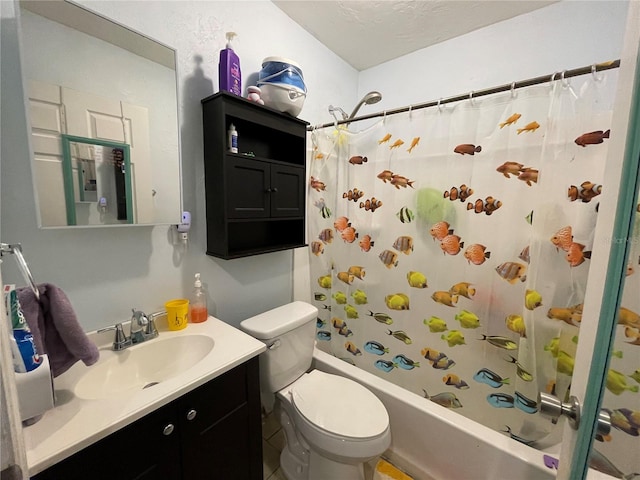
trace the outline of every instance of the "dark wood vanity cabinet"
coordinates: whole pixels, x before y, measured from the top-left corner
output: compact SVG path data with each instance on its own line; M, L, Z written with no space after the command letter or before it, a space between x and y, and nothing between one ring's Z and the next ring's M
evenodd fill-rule
M207 231L207 254L227 259L305 246L306 136L306 122L225 92L221 92L202 100L203 112ZM228 132L232 124L238 133L238 153L229 153Z
M180 480L180 445L177 435L164 435L163 430L169 425L175 424L175 415L173 407L165 406L73 455L32 478L36 480L122 479L157 480Z
M184 397L179 401L182 418L180 422L180 437L182 445L182 480L213 480L221 479L262 480L262 456L261 413L259 383L258 356L251 360ZM196 411L197 415L190 420L190 413Z
M34 480L230 480L262 480L262 450L258 359L254 358L88 447L33 477Z

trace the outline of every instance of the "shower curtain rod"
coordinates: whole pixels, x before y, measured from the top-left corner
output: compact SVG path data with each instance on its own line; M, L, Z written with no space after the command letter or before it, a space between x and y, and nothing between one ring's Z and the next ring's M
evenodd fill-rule
M620 59L592 65L536 77L482 90L472 91L468 93L404 107L397 108L360 116L345 120L330 122L314 126L308 126L307 130L312 131L316 129L352 123L359 121L421 109L480 97L531 86L548 82L558 79L564 80L564 79L616 68L620 66Z

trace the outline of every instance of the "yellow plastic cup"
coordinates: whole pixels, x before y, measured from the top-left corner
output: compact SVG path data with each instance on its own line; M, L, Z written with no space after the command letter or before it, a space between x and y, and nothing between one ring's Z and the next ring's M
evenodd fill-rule
M174 331L183 329L187 326L188 320L189 300L185 299L174 299L165 303L165 308L167 312L167 321L169 329Z

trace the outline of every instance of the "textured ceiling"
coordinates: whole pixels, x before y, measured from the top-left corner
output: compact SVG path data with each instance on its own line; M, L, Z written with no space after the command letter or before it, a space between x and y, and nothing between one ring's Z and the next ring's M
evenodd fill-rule
M406 1L385 0L381 1L354 0L350 1L300 0L273 0L274 4L301 26L357 70L364 70L394 58L498 22L544 7L559 0L428 0Z

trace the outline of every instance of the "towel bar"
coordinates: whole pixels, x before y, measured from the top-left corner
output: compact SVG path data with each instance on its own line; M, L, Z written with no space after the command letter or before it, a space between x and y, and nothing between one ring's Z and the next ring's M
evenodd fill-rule
M27 264L22 253L22 249L21 244L10 244L0 243L0 257L7 253L11 253L15 256L20 271L34 293L38 301L40 297L39 291Z

